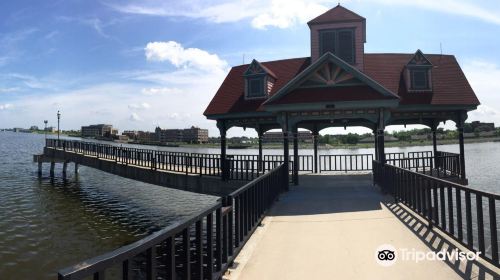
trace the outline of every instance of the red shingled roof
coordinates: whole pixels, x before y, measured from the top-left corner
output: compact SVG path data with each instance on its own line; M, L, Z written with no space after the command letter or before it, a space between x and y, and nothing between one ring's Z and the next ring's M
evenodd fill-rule
M358 21L364 21L365 18L347 9L340 5L338 5L308 22L308 25L314 24L318 24L335 22Z
M460 67L455 57L451 55L425 54L426 58L433 64L432 72L433 92L416 92L408 93L402 76L404 67L415 54L365 54L364 59L364 73L380 83L388 89L398 94L401 98L400 105L411 104L451 105L479 105L480 103Z
M403 69L414 54L364 54L364 73L389 90L398 94L401 98L400 104L455 105L479 105L479 101L473 91L454 56L450 55L425 55L434 66L432 70L433 92L407 92L403 76ZM205 111L204 115L263 111L262 103L266 100L264 99L245 101L244 96L244 81L243 74L248 67L247 64L233 67ZM277 78L270 94L274 94L300 72L310 65L310 58L297 58L284 60L266 62L260 63L274 73ZM288 98L290 103L333 101L332 99L324 100L324 95L316 98L312 96L320 96L325 89L311 89L307 91L299 90L291 93ZM358 100L357 94L345 89L337 98L348 98ZM366 95L366 99L370 99L371 93L371 87L362 91ZM335 95L329 94L330 99Z

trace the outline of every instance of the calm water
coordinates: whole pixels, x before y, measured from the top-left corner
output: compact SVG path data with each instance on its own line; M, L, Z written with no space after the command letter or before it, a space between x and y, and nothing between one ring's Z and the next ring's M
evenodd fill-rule
M216 197L195 194L142 183L112 175L81 166L79 177L74 177L72 168L67 182L61 181L61 167L56 165L56 178L53 182L49 177L37 178L37 165L32 162L32 155L41 152L44 143L43 135L4 132L0 133L0 279L56 279L57 270L80 261L100 254L137 240L151 232L176 220L187 216L215 201ZM49 173L47 164L44 171L44 177Z
M61 166L56 167L56 180L51 180L48 176L48 163L44 167L44 178L37 178L37 166L32 161L32 155L42 152L44 135L4 132L0 133L0 279L55 279L57 270L87 258L95 256L139 239L147 234L189 215L213 202L216 197L195 194L142 183L101 172L90 168L81 167L79 176L74 176L71 167L67 181L61 180ZM492 143L466 144L467 175L471 187L493 192L500 193L500 186L498 182L500 161L500 142ZM207 153L218 153L219 149L203 148L140 147L151 149ZM348 154L373 153L373 149L348 149L336 150L320 150L320 154ZM386 152L401 152L431 150L430 146L423 147L387 148ZM439 145L439 150L453 152L458 152L458 145ZM229 151L230 154L258 154L255 149ZM264 154L282 154L282 150L265 150ZM312 154L312 150L301 149L300 154Z

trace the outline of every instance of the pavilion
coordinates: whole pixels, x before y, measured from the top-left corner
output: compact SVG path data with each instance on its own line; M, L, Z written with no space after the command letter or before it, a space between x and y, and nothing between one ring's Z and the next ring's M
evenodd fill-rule
M226 153L226 131L232 127L255 128L259 137L259 160L262 161L262 137L264 132L273 129L283 129L284 158L289 158L289 137L293 139L294 159L294 182L298 184L298 149L297 132L299 128L310 130L314 137L314 166L318 165L318 132L328 127L362 126L371 129L375 135L375 159L385 163L384 142L384 129L390 125L422 124L431 128L433 137L433 151L437 153L436 130L440 122L454 121L458 130L461 178L465 180L465 168L463 126L469 111L475 110L480 103L454 56L439 54L428 54L418 50L414 53L364 53L366 39L366 19L339 5L309 21L311 55L307 57L261 62L254 59L251 63L233 67L203 114L209 119L216 120L221 136L221 158L225 163Z

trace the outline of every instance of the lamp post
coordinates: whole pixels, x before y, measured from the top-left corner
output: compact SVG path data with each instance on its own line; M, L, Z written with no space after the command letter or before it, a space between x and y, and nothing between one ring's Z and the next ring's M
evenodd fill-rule
M60 137L60 117L61 115L58 109L57 116L58 126L57 135L58 141Z
M47 126L48 120L44 120L45 128L44 127L45 140L47 140Z

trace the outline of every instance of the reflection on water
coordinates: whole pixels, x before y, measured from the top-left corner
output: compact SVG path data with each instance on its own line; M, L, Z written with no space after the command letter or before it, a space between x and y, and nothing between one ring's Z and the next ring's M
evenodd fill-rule
M130 180L85 167L80 167L80 175L75 177L71 171L67 181L61 180L61 166L56 167L56 179L52 180L47 177L37 178L37 165L32 162L32 155L41 152L44 144L43 135L0 132L0 279L55 279L56 270L116 248L134 241L154 231L209 205L216 197L194 194ZM466 162L467 174L471 187L493 192L500 192L498 181L500 159L494 155L500 154L500 143L466 144ZM218 153L219 149L209 148L183 148L140 146L149 149L206 153ZM320 150L320 154L350 154L373 153L373 149ZM402 152L432 150L431 146L420 147L386 148L386 152ZM258 154L254 148L244 150L229 150L229 154ZM443 151L458 152L458 145L444 145L437 148ZM282 154L282 149L264 150L264 154ZM312 154L312 149L301 149L299 154ZM49 174L47 164L43 175Z

